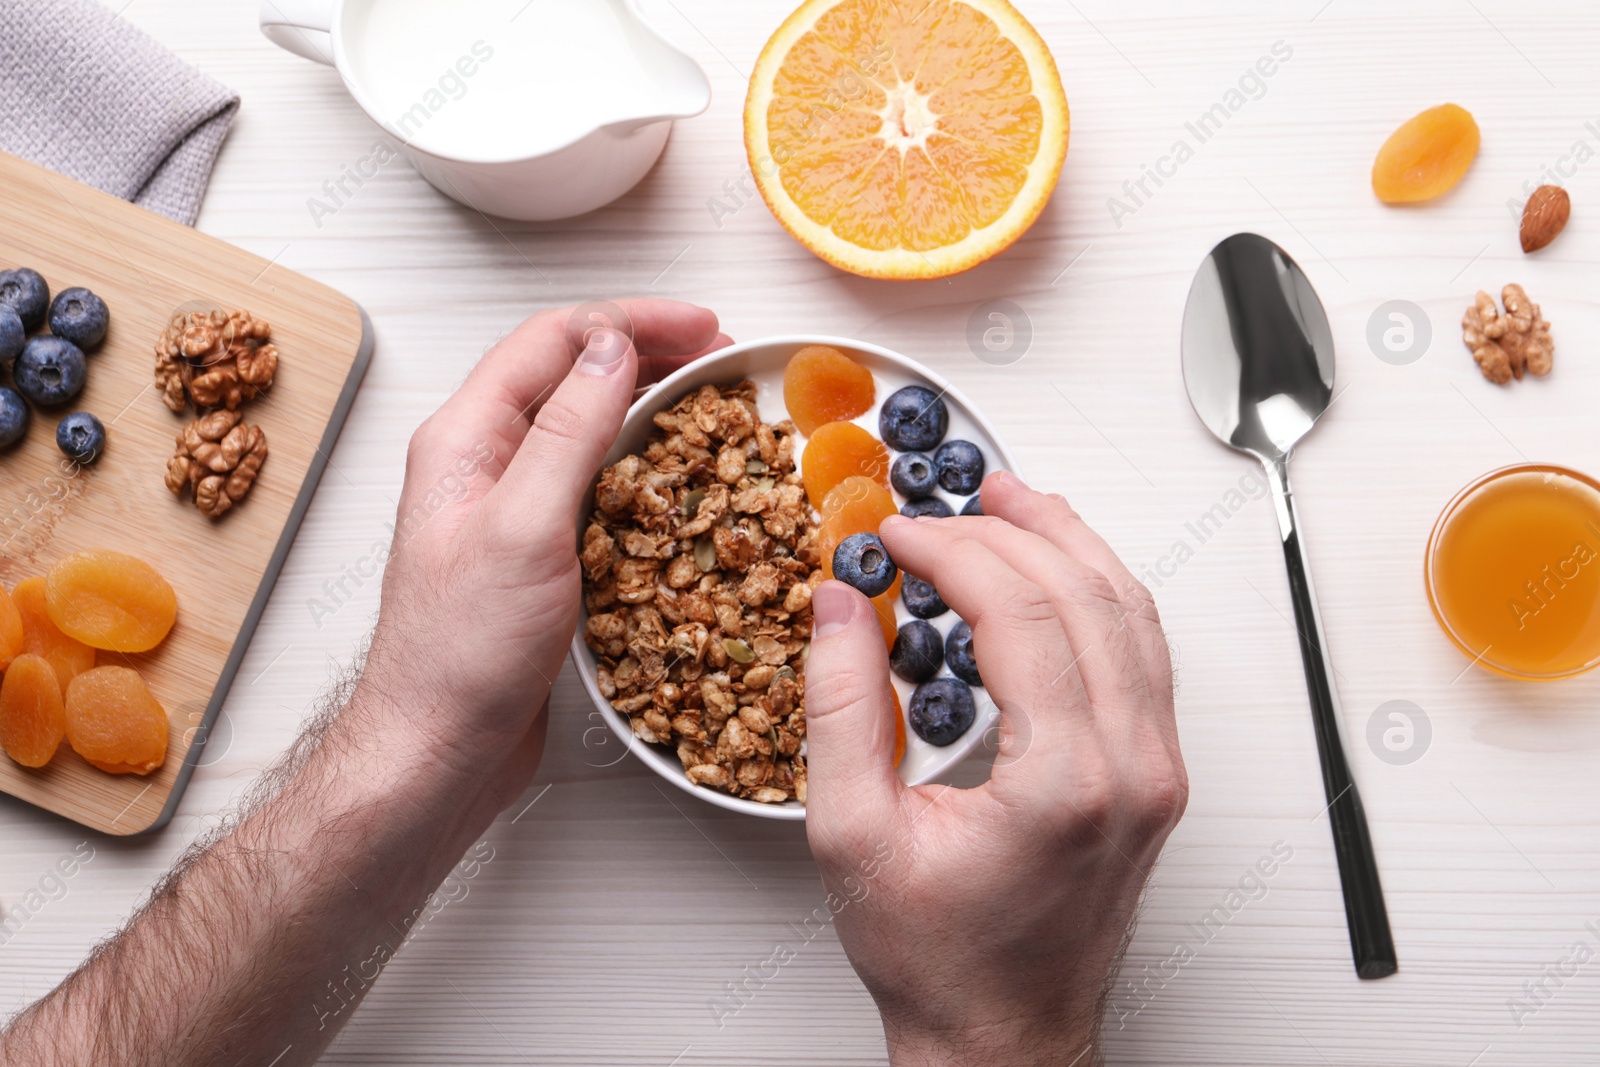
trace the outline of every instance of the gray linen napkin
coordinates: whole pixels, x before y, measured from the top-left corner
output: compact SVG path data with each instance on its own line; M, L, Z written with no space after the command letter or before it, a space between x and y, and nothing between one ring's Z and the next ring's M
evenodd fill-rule
M96 0L0 0L0 148L191 226L195 220L219 149L240 103L237 94L195 70Z

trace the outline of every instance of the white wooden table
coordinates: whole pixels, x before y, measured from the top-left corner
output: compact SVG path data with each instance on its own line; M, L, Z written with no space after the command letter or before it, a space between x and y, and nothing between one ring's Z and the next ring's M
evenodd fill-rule
M709 113L680 125L660 165L631 196L592 216L552 225L493 223L439 196L397 160L318 226L306 201L369 149L375 135L330 72L275 50L255 30L255 3L130 0L125 16L243 95L244 107L217 170L199 227L341 288L366 306L378 330L377 357L224 711L226 720L169 829L145 840L100 839L16 802L0 803L0 904L14 911L74 847L94 856L0 948L0 1007L8 1012L48 989L127 913L178 852L285 748L331 675L348 665L377 608L377 581L343 577L388 531L408 432L447 395L486 346L537 307L621 294L658 293L713 305L735 338L819 328L912 353L959 384L1001 426L1034 483L1066 493L1138 570L1151 567L1180 668L1180 719L1194 797L1154 879L1108 1023L1111 1061L1154 1064L1591 1064L1600 988L1600 676L1536 688L1471 670L1430 619L1419 572L1427 530L1446 499L1475 475L1529 456L1600 472L1600 308L1595 301L1600 162L1575 167L1570 231L1537 259L1523 258L1506 202L1582 143L1597 152L1600 16L1591 5L1454 0L1401 5L1358 0L1208 4L1022 0L1057 54L1074 112L1071 148L1059 192L1033 231L999 261L945 282L893 286L838 274L790 241L758 201L717 222L707 202L743 171L740 116L746 73L788 1L645 0L646 11L706 67L717 95ZM547 761L533 790L487 833L495 854L398 957L327 1057L331 1064L863 1064L883 1061L879 1023L830 930L806 942L796 926L821 900L801 827L740 818L664 790L601 736L571 673L558 683ZM1339 349L1339 399L1296 463L1300 504L1402 963L1398 977L1361 984L1352 972L1275 523L1260 497L1227 500L1252 468L1209 438L1187 408L1176 363L1180 311L1193 268L1215 240L1242 228L1273 236L1306 266L1330 312ZM1463 186L1441 204L1398 212L1376 204L1367 185L1372 153L1399 120L1448 99L1471 108L1484 130L1483 152ZM1522 281L1554 324L1558 364L1551 379L1500 390L1483 383L1460 343L1457 322L1473 291ZM970 314L1004 297L1031 321L1032 348L1011 366L980 362L964 340ZM1368 317L1395 298L1424 308L1433 339L1420 361L1392 366L1368 346ZM1369 717L1390 700L1412 701L1432 726L1422 759L1389 763L1366 740ZM1202 144L1186 129L1280 40L1293 54ZM710 1004L782 943L798 953L720 1028ZM1183 138L1194 153L1135 203L1124 190ZM1246 897L1229 895L1273 847L1293 855ZM1221 501L1229 517L1202 541L1187 525ZM319 621L311 608L343 580L346 603Z

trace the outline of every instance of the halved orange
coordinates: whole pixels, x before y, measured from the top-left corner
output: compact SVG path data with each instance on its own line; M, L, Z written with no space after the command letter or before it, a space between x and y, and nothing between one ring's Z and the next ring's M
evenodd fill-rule
M746 147L757 186L778 220L797 240L823 259L845 270L868 277L902 279L942 277L973 267L1011 245L1037 219L1059 177L1069 138L1069 108L1054 60L1044 40L1007 0L807 0L777 30L759 56L751 78L744 115Z

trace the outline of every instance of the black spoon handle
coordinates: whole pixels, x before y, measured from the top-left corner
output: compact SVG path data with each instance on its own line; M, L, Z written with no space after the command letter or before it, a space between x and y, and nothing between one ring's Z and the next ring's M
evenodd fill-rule
M1397 957L1366 816L1343 746L1339 705L1309 569L1298 532L1298 519L1287 477L1287 459L1268 466L1277 493L1280 525L1322 774L1355 967L1360 979L1384 978L1398 971Z

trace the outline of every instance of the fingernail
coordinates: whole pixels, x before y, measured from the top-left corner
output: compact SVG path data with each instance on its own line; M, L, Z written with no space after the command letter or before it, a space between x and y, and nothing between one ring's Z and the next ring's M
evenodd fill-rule
M838 582L828 581L819 586L812 597L813 621L813 639L821 639L841 630L851 621L854 610L854 602L847 587Z
M900 527L909 526L914 520L901 515L892 515L884 519L880 525L880 532ZM919 516L916 521L923 519L932 518L932 516Z
M577 362L579 372L601 376L608 375L621 366L628 343L626 335L616 330L605 328L592 330L586 340L586 345Z
M1011 472L1002 470L995 475L995 480L1001 484L1014 488L1026 488L1023 482Z

